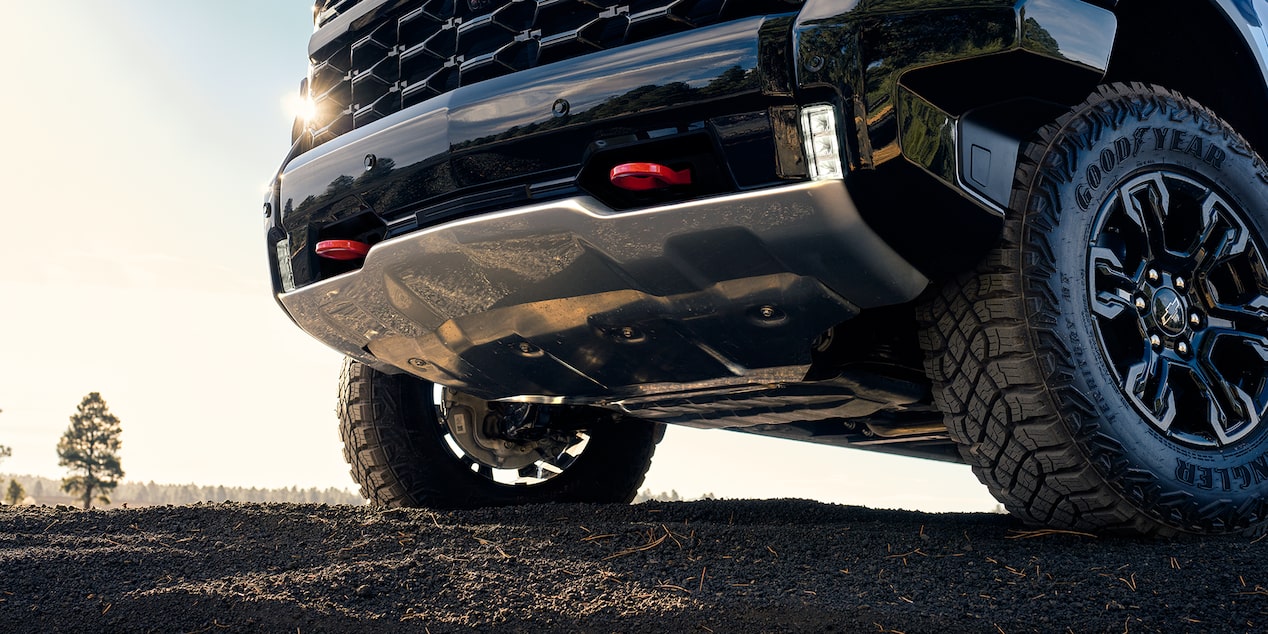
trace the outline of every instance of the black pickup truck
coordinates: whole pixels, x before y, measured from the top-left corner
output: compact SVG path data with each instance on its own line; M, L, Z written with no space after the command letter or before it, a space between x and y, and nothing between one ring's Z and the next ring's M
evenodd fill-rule
M347 458L365 496L377 504L455 507L553 501L626 502L636 493L666 424L722 429L969 464L1010 513L1040 526L1148 535L1262 533L1268 528L1268 172L1268 48L1263 0L328 0L317 3L303 95L311 109L294 124L293 142L264 206L270 267L277 301L303 330L347 356L338 409Z

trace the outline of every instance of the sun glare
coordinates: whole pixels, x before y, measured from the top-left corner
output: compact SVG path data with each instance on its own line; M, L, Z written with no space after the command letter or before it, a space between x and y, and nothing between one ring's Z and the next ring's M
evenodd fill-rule
M313 120L316 115L316 106L312 99L304 97L298 94L290 94L283 98L282 102L285 112L289 115L300 119L306 123Z

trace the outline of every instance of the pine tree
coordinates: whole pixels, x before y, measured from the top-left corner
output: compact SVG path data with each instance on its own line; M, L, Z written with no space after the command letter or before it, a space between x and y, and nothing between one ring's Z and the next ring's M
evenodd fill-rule
M21 484L14 479L11 479L4 498L9 504L15 506L21 502L26 498L26 493Z
M91 392L81 401L75 414L70 417L70 425L58 443L59 465L67 467L71 474L63 480L62 489L73 495L80 495L85 509L90 508L94 499L109 504L108 495L118 484L123 475L118 454L121 444L119 437L121 431L120 422L110 411L98 392Z

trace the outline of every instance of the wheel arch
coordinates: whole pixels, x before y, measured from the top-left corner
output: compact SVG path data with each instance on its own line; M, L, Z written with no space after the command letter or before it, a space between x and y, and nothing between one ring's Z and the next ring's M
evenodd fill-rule
M1164 86L1182 93L1216 112L1250 142L1261 155L1268 155L1268 120L1262 116L1268 105L1268 46L1262 22L1267 2L1246 0L1120 0L1115 9L1119 24L1106 81L1151 83Z
M854 88L855 121L860 130L850 188L867 223L931 279L944 279L971 267L995 244L1008 202L1019 148L1041 127L1084 99L1104 80L1113 46L1117 18L1105 5L1081 0L1023 1L1009 7L960 7L956 10L871 16L875 22L859 20L857 72L862 80ZM906 30L924 46L914 52L894 44L894 32ZM927 227L927 231L911 232L912 224ZM810 33L802 33L802 43L813 41ZM962 33L967 23L979 29Z
M1268 36L1264 28L1268 4L1263 0L1121 0L1089 3L1101 7L1082 12L1088 28L1082 32L1093 50L1106 53L1105 64L1078 64L1043 47L1044 37L1011 51L904 70L896 83L899 141L905 161L962 197L967 205L1001 217L1006 213L1018 149L1030 140L1036 131L1091 94L1097 84L1136 82L1164 86L1185 95L1211 109L1241 133L1261 155L1268 155L1268 119L1261 116L1268 108ZM924 242L901 251L914 254L931 278L956 273L993 243L949 229L960 249L952 254ZM1057 28L1059 52L1075 42L1068 29ZM1037 13L1044 25L1060 25L1065 18ZM901 228L882 236L904 242ZM962 224L970 231L982 229L979 224ZM974 254L964 258L964 245ZM1025 23L1027 12L1018 14Z

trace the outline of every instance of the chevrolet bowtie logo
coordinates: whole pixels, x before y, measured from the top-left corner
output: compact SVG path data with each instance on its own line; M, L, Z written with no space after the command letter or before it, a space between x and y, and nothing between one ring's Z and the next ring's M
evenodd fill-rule
M1166 303L1162 317L1163 324L1170 327L1176 327L1182 322L1182 306L1178 297L1177 297Z
M1185 329L1185 304L1182 297L1174 290L1170 288L1161 288L1156 291L1153 297L1153 319L1157 325L1173 335L1178 335Z

